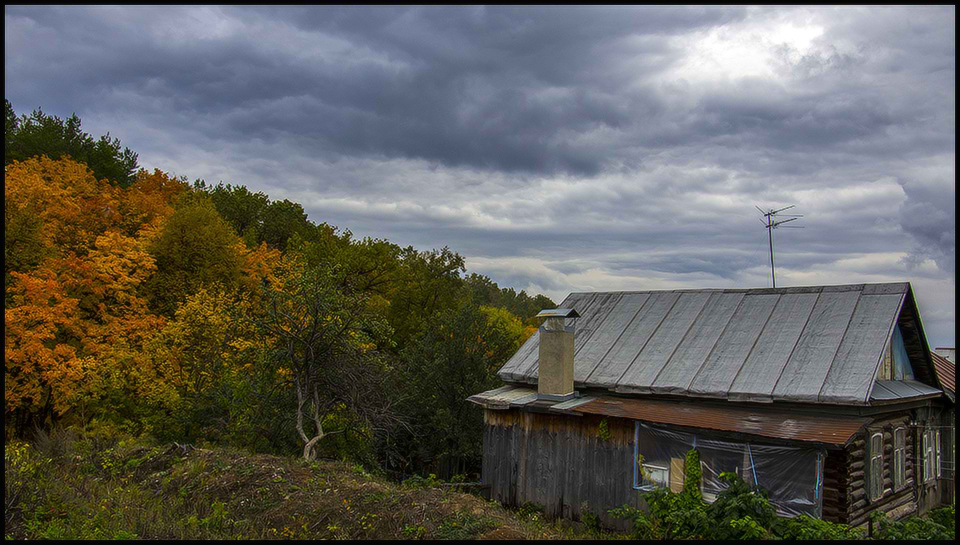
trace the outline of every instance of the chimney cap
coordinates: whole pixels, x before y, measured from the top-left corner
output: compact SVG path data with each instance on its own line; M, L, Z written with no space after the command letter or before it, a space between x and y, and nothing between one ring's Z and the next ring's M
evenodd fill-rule
M559 308L557 309L545 309L540 311L536 316L538 318L578 318L581 316L573 309L563 309Z

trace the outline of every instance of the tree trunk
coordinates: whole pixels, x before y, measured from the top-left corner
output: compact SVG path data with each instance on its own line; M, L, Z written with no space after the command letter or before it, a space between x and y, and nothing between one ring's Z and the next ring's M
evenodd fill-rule
M297 419L296 428L301 438L305 444L303 452L303 456L306 461L314 461L316 457L315 445L325 436L315 394L312 408L314 422L318 433L310 439L305 432L303 420L303 410L306 401L302 387L299 380L295 384L298 396Z

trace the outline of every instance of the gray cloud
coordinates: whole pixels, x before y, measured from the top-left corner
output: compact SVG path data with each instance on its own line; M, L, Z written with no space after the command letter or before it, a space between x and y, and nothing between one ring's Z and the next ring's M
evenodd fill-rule
M762 286L770 282L766 235L753 208L796 205L804 229L776 231L778 284L914 280L931 343L953 344L954 315L955 276L955 7L924 8L408 7L7 7L5 11L5 94L18 112L78 113L90 133L109 132L140 153L142 164L209 181L223 180L302 203L312 219L421 248L449 246L468 258L468 266L504 285L562 297L571 290Z

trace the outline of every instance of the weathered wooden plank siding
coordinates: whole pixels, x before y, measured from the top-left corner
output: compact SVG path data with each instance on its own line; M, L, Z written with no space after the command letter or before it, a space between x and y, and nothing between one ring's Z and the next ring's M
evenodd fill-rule
M579 519L582 506L588 506L606 525L625 528L628 524L607 514L608 509L626 504L639 507L643 504L639 494L632 488L633 438L633 422L624 419L608 418L609 440L603 440L598 435L602 418L593 416L573 417L512 410L486 410L485 420L483 480L491 485L491 498L507 505L519 506L529 502L542 506L546 515ZM517 466L517 471L505 471L504 466Z

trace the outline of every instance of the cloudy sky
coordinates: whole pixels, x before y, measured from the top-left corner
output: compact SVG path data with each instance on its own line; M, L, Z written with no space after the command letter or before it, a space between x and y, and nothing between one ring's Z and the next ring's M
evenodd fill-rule
M47 114L81 116L84 129L96 136L108 131L140 154L140 165L211 182L224 181L302 203L312 220L423 249L448 246L466 257L469 271L488 275L501 285L562 299L570 291L770 286L767 236L756 210L795 205L803 228L774 231L778 286L894 281L912 281L931 346L955 344L955 7L868 8L484 7L5 7L5 12L5 94L19 114L41 107Z

